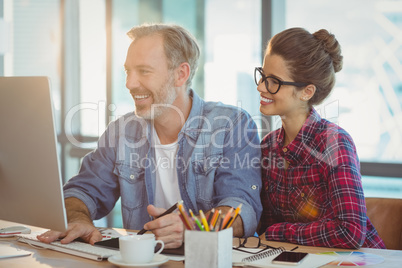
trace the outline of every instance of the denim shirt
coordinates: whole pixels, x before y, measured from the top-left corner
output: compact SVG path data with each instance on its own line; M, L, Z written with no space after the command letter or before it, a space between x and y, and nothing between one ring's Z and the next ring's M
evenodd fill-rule
M252 236L256 230L262 211L260 196L261 186L261 172L260 167L261 155L257 128L251 117L242 109L216 102L205 102L191 89L189 93L192 98L192 107L188 118L178 135L177 170L180 193L186 209L207 211L215 207L222 206L236 207L242 203L241 216L243 223L245 236ZM147 205L154 204L155 182L155 170L161 163L156 163L152 143L153 126L151 122L138 117L133 113L128 113L110 124L99 140L97 148L84 157L79 174L69 180L64 187L64 198L76 197L85 203L93 219L99 219L107 215L113 208L120 196L124 229L142 229L144 224L152 219L147 212Z

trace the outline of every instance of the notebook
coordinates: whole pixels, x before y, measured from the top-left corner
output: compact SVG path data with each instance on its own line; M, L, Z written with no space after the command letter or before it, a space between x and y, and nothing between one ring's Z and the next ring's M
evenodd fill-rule
M233 266L261 267L291 267L288 265L273 264L272 261L275 257L285 250L284 248L279 248L275 249L270 249L257 254L253 254L242 252L237 250L233 250L232 258L232 262ZM301 264L297 265L298 268L312 268L319 267L335 260L336 257L326 255L321 255L313 254L309 253L306 257ZM253 252L257 252L262 249L247 249L248 251Z

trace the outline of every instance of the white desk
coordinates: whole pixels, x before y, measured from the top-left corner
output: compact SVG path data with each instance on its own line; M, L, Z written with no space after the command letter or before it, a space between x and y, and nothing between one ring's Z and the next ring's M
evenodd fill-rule
M8 245L12 247L21 249L32 252L32 256L3 259L0 259L0 267L29 268L71 267L78 268L107 267L114 268L117 267L107 261L100 262L87 259L66 254L51 250L34 248L24 243L17 242L15 238L0 238L0 243ZM315 247L300 246L296 251L315 253L331 251L357 251L370 253L382 256L386 260L382 263L375 266L366 266L372 268L378 267L385 268L391 267L394 268L402 268L402 251L396 250L385 250L364 248L357 250L349 250L329 248ZM270 245L276 247L282 246L289 250L295 247L294 244L278 242L266 241ZM169 268L184 267L183 262L170 261L160 266L163 268ZM10 222L0 220L0 228L1 228L16 224ZM42 230L39 228L31 227L33 231ZM325 267L335 267L333 266L322 266Z

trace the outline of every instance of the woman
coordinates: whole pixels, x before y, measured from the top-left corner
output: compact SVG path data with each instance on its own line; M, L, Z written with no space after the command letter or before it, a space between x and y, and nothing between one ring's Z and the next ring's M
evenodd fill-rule
M263 67L255 70L256 87L260 93L260 111L265 115L279 115L282 122L282 128L271 132L262 140L263 190L261 196L264 208L261 220L261 233L265 231L266 239L313 246L348 248L358 248L363 247L386 248L367 216L358 158L353 140L347 132L335 124L321 118L313 106L320 103L328 96L335 84L335 73L342 69L342 61L341 48L334 35L323 29L312 34L301 28L290 28L276 35L270 41L266 50Z

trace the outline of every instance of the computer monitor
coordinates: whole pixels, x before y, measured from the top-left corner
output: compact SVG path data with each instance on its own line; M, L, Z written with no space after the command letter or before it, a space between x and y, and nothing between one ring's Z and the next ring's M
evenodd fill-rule
M0 215L0 219L14 222L62 231L66 230L67 224L57 150L56 135L50 86L50 80L46 77L0 77Z

